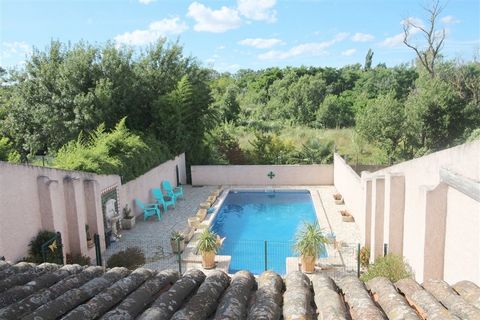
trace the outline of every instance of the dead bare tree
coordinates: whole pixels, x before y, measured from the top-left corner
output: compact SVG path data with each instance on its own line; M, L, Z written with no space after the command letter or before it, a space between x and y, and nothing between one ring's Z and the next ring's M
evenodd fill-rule
M428 25L424 26L413 19L405 19L403 24L404 36L403 43L408 47L414 50L421 63L432 78L435 76L435 64L444 43L446 33L444 27L440 30L436 29L438 18L443 9L439 0L434 0L429 7L425 6L423 7L428 14ZM410 36L419 32L422 34L426 41L426 45L422 47L422 46L413 43Z

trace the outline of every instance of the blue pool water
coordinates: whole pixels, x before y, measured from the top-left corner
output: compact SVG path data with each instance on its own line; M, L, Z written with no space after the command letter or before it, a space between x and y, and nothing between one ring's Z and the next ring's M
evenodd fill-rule
M255 274L261 274L265 269L276 271L280 274L286 274L286 257L295 255L292 248L297 229L302 226L303 221L312 222L317 221L315 211L309 191L276 191L268 192L260 191L254 192L230 191L222 205L212 224L212 230L221 236L226 238L218 254L232 256L229 272L233 273L239 270L246 269Z

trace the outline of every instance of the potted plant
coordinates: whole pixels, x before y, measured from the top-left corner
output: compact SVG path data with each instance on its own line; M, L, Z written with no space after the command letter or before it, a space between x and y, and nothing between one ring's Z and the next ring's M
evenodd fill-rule
M122 228L128 230L132 229L135 225L135 222L136 218L132 213L131 209L130 209L127 204L122 210L123 214L122 224Z
M343 204L343 198L341 194L337 192L338 193L334 193L333 195L334 201L335 199L335 204L339 205Z
M325 249L325 243L327 243L327 240L323 234L318 223L304 223L303 227L297 232L294 246L294 250L300 254L301 264L303 272L309 273L313 273L315 270L315 265L316 259Z
M183 234L178 231L174 231L171 234L170 239L172 251L174 253L184 252L183 251L185 248L185 238Z
M346 210L342 210L340 211L342 218L343 222L354 222L354 217Z
M89 225L87 224L86 223L85 227L87 242L87 246L88 248L92 248L94 246L94 242L92 238L91 234L89 230Z
M215 256L218 249L220 245L217 240L217 235L209 229L207 227L201 234L198 241L197 246L198 251L202 254L202 266L206 269L210 269L215 267Z

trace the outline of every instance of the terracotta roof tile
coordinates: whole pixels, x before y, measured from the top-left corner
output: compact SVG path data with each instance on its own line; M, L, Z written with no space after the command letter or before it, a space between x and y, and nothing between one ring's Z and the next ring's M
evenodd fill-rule
M473 320L480 320L480 310L470 304L463 298L454 291L445 281L441 280L428 280L423 283L423 287L427 290L439 301L454 314L462 319Z
M453 289L468 302L480 309L480 287L473 283L474 282L464 280L459 282L454 285L453 284Z
M214 319L234 320L239 319L246 319L249 300L252 295L252 293L256 288L256 282L253 274L247 271L238 271L232 278L230 285L225 292L217 308Z
M420 318L416 312L410 307L408 303L402 295L398 293L393 284L387 278L381 277L377 277L367 282L366 285L372 295L374 300L379 304L389 319L394 320L420 320Z
M402 279L395 283L396 288L405 296L410 305L412 305L422 318L435 320L446 319L444 320L453 319L459 319L448 310L430 293L423 288L413 279Z
M268 271L256 278L249 271L239 271L231 277L221 271L211 271L208 277L200 270L190 270L181 276L174 270L156 271L141 268L131 272L123 268L115 268L105 271L100 267L81 267L77 265L61 266L48 264L40 265L21 263L14 265L0 261L0 281L4 289L0 296L0 319L79 319L83 320L90 319L193 319L197 320L216 319L238 320L253 319L277 320L312 319L332 320L353 319L480 319L478 304L480 296L480 288L471 282L463 281L451 287L444 281L428 280L421 287L414 279L403 279L393 285L387 278L374 278L366 284L354 276L347 276L335 281L326 275L319 273L308 275L298 272L289 273L284 279L274 272Z

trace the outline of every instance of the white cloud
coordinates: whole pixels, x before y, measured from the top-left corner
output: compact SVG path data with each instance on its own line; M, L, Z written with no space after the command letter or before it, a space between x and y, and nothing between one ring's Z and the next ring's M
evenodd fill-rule
M357 42L368 42L374 40L374 36L370 34L356 32L351 38L352 41Z
M320 55L326 53L326 49L330 47L336 43L344 40L348 37L348 33L338 33L332 40L321 42L314 42L306 43L295 46L290 49L286 51L272 50L265 53L259 55L258 58L262 60L281 60L290 58L302 55Z
M139 2L139 3L147 5L156 1L157 0L138 0Z
M380 46L391 47L395 47L403 43L404 37L404 33L401 33L391 37L388 37L378 44L382 45Z
M391 47L396 47L402 44L405 36L403 32L390 37L388 37L379 43L380 46ZM423 21L420 19L412 17L408 17L400 22L401 25L404 26L408 23L410 23L418 27L424 27ZM408 29L409 33L409 38L421 31L420 30L420 29L410 25Z
M238 28L242 22L237 10L223 6L219 10L214 10L204 5L197 2L194 2L189 6L187 15L196 21L194 28L195 31L204 31L218 33L224 32L228 30Z
M416 26L420 27L424 27L424 25L423 21L419 18L411 17L407 17L407 18L401 21L400 20L400 25L404 26L405 25L408 23L410 23Z
M456 19L454 16L448 15L450 16L445 16L440 19L442 23L447 24L453 24L460 23L460 20Z
M0 55L1 58L4 59L12 57L19 57L23 58L26 56L30 55L32 53L32 49L26 42L20 41L15 41L13 42L2 42L2 49Z
M237 2L238 10L240 14L248 19L258 21L276 22L276 12L273 8L276 4L276 0L264 0L260 1L256 0L238 0Z
M356 53L357 49L353 48L349 49L348 49L342 52L341 51L341 55L346 56L351 56Z
M119 35L114 38L116 42L120 44L137 45L144 45L156 41L159 37L164 37L171 34L179 34L183 32L188 29L187 23L180 21L180 17L175 17L173 18L168 18L153 22L149 25L148 29L140 30L136 30Z
M270 48L274 46L284 44L282 40L274 38L267 39L259 38L248 38L237 42L240 44L245 46L249 46L257 48L262 49Z

